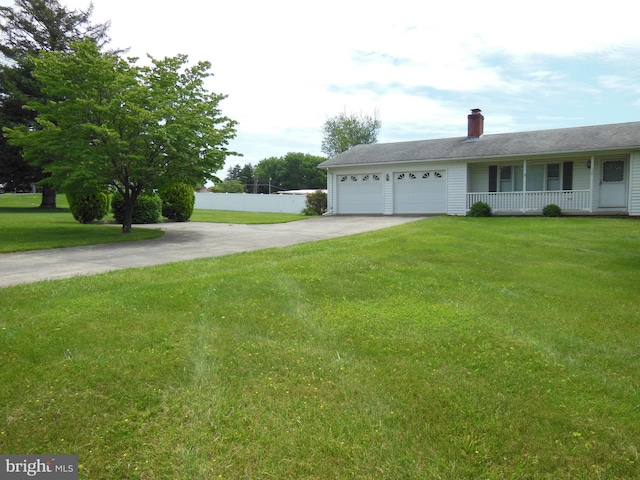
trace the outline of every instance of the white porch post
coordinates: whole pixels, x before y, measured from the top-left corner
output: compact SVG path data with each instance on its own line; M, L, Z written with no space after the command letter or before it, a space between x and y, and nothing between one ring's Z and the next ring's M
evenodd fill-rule
M522 212L524 213L526 210L526 202L527 180L527 161L525 158L523 166L523 181L522 202Z
M592 155L590 161L590 181L589 202L589 206L588 210L591 214L593 211L593 204L594 180L594 172L596 168L595 161L595 157L596 156Z

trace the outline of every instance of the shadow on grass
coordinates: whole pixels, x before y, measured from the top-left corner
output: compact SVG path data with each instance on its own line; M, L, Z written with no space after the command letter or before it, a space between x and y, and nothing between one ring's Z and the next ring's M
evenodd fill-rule
M0 214L26 214L24 213L33 214L71 214L70 209L68 208L44 209L40 209L39 207L0 207Z

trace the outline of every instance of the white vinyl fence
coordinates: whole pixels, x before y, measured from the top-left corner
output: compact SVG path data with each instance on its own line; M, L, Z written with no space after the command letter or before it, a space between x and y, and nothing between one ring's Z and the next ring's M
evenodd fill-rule
M195 209L258 212L287 213L299 213L306 207L306 195L251 194L241 193L195 193Z

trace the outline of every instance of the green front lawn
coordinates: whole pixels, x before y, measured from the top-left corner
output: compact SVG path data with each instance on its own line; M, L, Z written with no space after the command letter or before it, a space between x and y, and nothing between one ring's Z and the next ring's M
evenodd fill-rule
M121 225L106 225L90 224L84 225L75 221L69 209L65 195L58 195L56 203L58 207L56 210L39 210L42 194L2 194L0 198L0 254L12 252L119 242L151 239L161 237L163 233L160 229L134 228L131 234L123 235Z
M632 479L640 477L640 288L640 222L627 219L541 218L458 218L436 217L385 230L325 241L196 261L0 289L0 451L4 453L78 453L82 479L342 478L539 479Z
M278 213L258 212L246 212L219 210L207 210L195 209L189 221L199 222L220 223L245 224L261 224L284 223L311 218L301 214Z
M0 253L97 244L141 240L157 238L164 234L160 229L138 228L134 225L132 234L122 235L121 225L103 225L93 224L83 225L75 221L68 207L65 195L57 195L57 210L38 210L42 194L2 194L0 198ZM299 214L262 213L195 210L192 216L191 221L222 223L238 223L249 224L280 223L309 218ZM113 221L111 214L105 218L105 222Z

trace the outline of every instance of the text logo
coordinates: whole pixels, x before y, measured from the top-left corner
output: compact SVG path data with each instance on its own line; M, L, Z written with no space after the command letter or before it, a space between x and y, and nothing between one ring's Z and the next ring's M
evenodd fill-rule
M0 455L0 480L36 479L57 480L78 480L78 455L24 455L12 454L10 455Z

